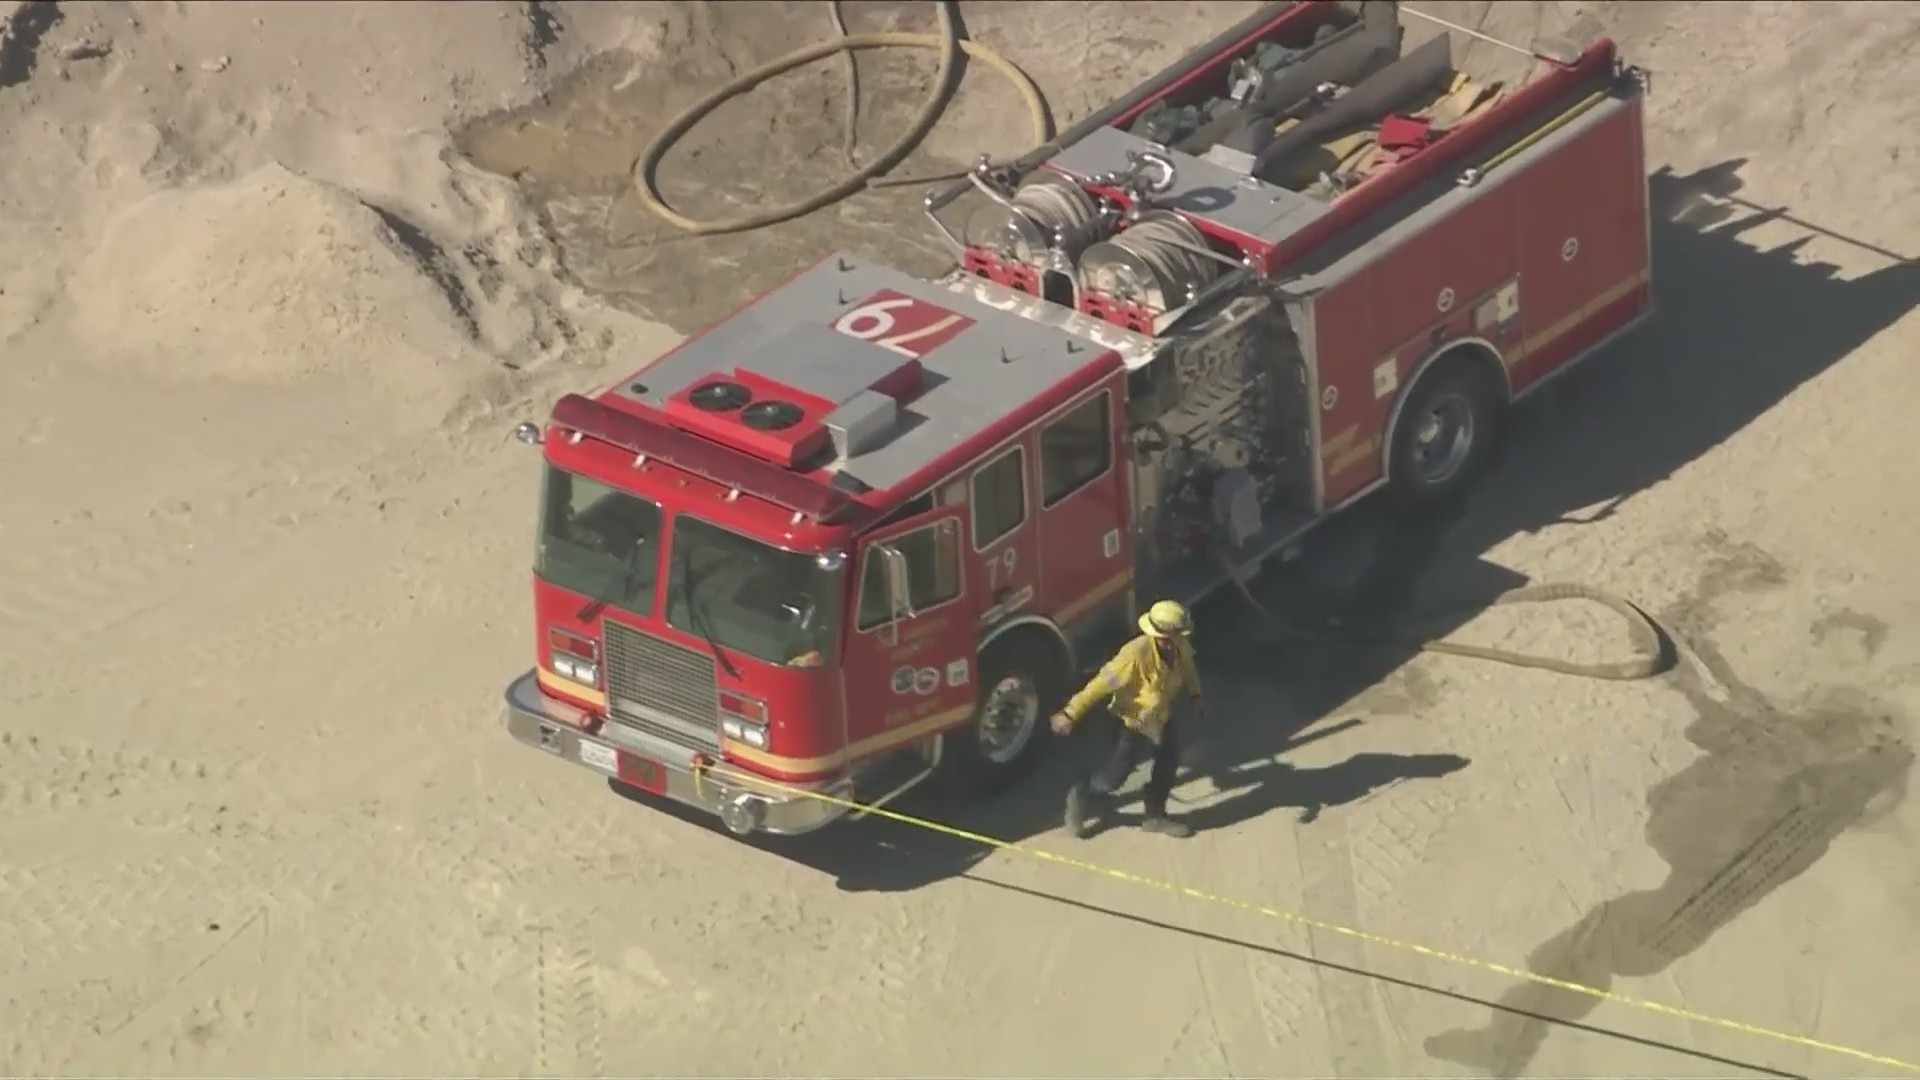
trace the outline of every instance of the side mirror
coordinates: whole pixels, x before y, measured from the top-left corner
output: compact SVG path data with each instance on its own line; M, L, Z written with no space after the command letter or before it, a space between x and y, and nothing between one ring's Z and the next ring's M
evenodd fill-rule
M542 445L544 437L541 426L532 422L522 422L513 430L515 439L526 445L537 446Z
M888 596L889 621L888 626L889 644L897 644L900 622L914 617L910 592L907 562L905 557L898 549L886 544L879 544L874 550L882 561Z

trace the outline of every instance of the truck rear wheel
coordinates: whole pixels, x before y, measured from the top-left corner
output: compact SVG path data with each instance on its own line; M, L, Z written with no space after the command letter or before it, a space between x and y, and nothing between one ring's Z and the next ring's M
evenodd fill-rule
M1398 502L1416 508L1436 505L1458 496L1479 476L1492 451L1501 417L1500 395L1492 374L1472 359L1456 355L1436 363L1411 389L1396 424L1388 461L1389 487Z
M1017 632L991 646L980 662L980 700L970 724L946 734L941 758L950 783L962 794L983 795L1002 790L1023 778L1032 768L1051 736L1047 718L1058 707L1065 688L1064 665L1054 644L1035 634Z

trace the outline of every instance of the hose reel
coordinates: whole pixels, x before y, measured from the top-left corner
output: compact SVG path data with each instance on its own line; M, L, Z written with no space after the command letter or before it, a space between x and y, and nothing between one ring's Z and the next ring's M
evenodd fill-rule
M1182 306L1223 273L1223 263L1199 252L1211 251L1203 234L1182 216L1170 210L1151 210L1141 213L1128 228L1109 239L1089 246L1078 261L1083 286L1116 299L1163 312Z
M966 245L987 249L1002 258L1046 268L1067 270L1098 234L1102 224L1100 213L1092 198L1075 181L1051 172L1035 172L1008 199L985 202L969 216L963 232Z

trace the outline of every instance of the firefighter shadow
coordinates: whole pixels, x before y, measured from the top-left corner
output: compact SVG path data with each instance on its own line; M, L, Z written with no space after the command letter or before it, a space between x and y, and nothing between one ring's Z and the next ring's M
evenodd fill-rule
M1313 824L1325 810L1355 803L1387 788L1407 781L1440 779L1467 767L1469 759L1453 754L1405 754L1365 752L1328 766L1301 769L1281 759L1229 770L1213 777L1214 790L1222 796L1188 812L1184 818L1198 830L1213 831L1258 818L1285 807L1297 809L1299 825Z

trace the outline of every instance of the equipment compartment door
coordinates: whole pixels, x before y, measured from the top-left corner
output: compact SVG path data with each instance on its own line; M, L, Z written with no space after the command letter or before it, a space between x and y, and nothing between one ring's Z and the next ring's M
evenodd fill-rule
M863 539L857 554L853 623L843 664L850 747L863 754L897 746L964 720L972 714L976 695L972 660L980 611L978 575L969 573L964 508L943 508L905 520Z
M1594 163L1584 151L1585 136L1563 131L1542 144L1551 148L1511 180L1520 256L1519 307L1524 350L1519 357L1509 357L1514 391L1519 391L1563 360L1555 342L1581 320L1582 309L1596 290L1591 271L1594 261L1583 256L1596 224L1588 204Z

